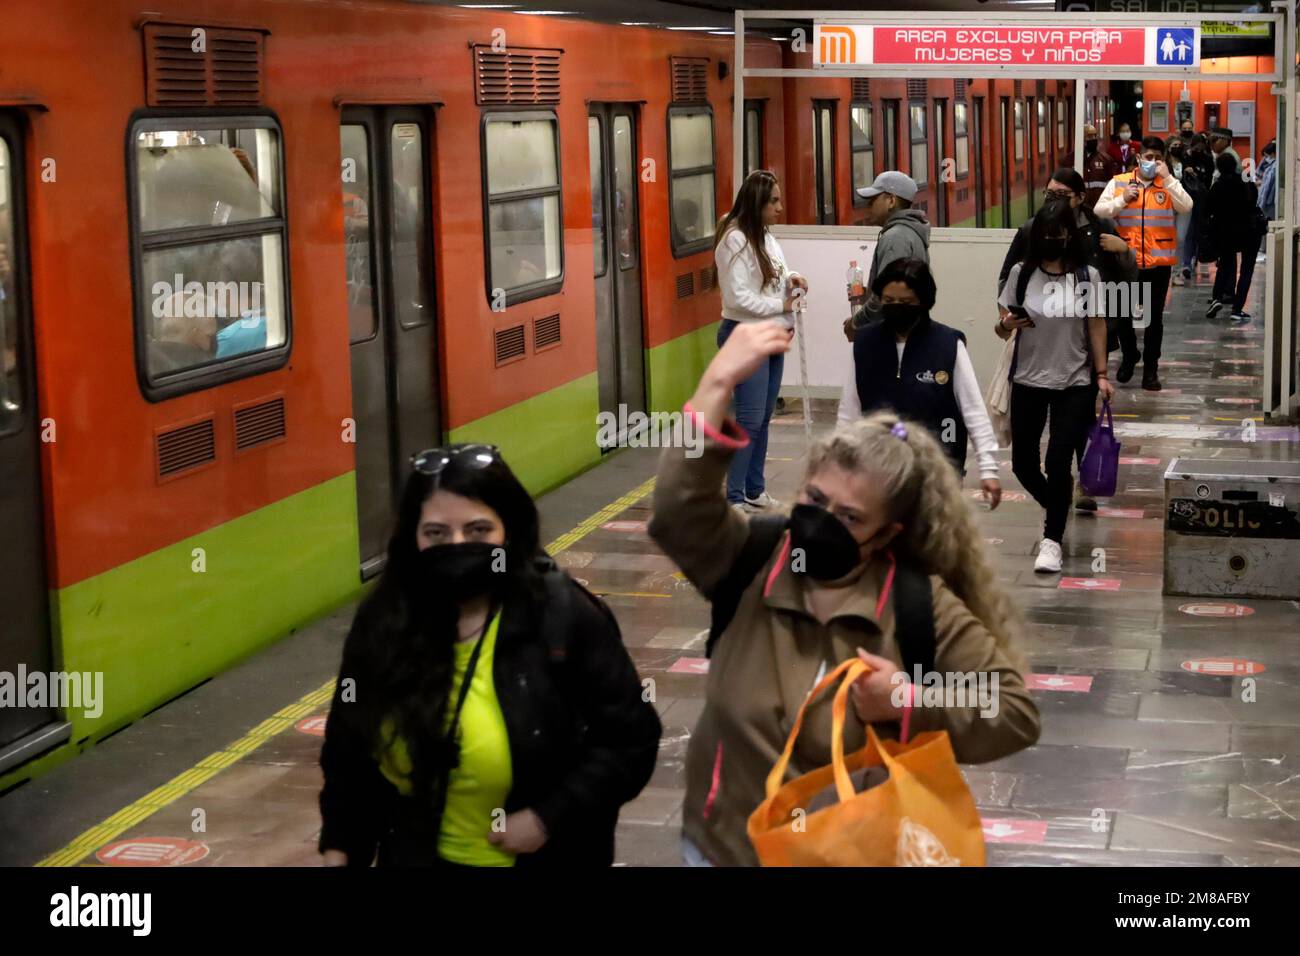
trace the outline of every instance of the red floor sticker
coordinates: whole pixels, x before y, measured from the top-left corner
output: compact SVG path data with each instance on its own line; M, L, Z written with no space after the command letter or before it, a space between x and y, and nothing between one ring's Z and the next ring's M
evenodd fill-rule
M295 725L295 729L302 733L317 736L324 736L327 718L324 714L301 719Z
M1005 843L1038 844L1044 843L1049 822L1040 820L1002 819L981 819L984 840L988 843Z
M1125 519L1139 519L1143 518L1145 514L1143 509L1136 509L1116 508L1103 506L1098 508L1097 514L1102 517Z
M702 674L707 674L709 669L709 658L699 658L681 657L668 669L668 673Z
M1249 405L1257 404L1258 400L1254 398L1236 397L1222 397L1214 399L1216 402L1222 404L1244 405L1251 404Z
M1246 617L1254 614L1254 609L1250 607L1233 603L1209 602L1202 603L1192 603L1180 605L1179 611L1188 614L1196 616L1225 618L1236 617Z
M1150 457L1120 457L1118 462L1122 465L1158 465L1162 462L1162 458Z
M1059 589L1095 590L1114 591L1121 589L1121 583L1120 579L1100 578L1063 577L1058 584Z
M602 527L605 530L620 532L644 532L647 527L647 522L643 521L629 520L617 520L605 523Z
M1193 363L1189 361L1178 360L1176 361L1167 361L1161 360L1160 365L1167 367L1192 367Z
M96 852L96 860L108 866L175 866L193 863L204 859L210 852L209 847L204 843L169 837L139 837L108 844Z
M1026 681L1027 689L1034 690L1069 691L1074 692L1089 692L1094 678L1088 675L1074 675L1044 674L1030 673Z
M1191 340L1184 340L1184 344L1205 345L1216 344L1213 340L1197 339Z
M1217 377L1219 381L1246 382L1254 382L1259 380L1259 376L1239 374L1225 375Z
M1218 676L1242 676L1263 673L1267 668L1261 663L1243 659L1224 658L1185 660L1181 665L1182 669L1194 673Z

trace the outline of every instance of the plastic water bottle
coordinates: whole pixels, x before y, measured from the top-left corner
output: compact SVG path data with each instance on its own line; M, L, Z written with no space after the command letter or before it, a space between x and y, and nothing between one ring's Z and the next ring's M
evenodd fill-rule
M858 267L857 260L852 260L846 274L849 298L861 298L864 293L864 278L862 270Z

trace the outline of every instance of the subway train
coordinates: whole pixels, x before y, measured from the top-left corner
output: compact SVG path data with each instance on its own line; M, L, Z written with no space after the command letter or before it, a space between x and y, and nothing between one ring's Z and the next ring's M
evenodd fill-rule
M599 412L678 409L712 353L719 308L712 248L715 221L731 205L734 37L401 2L195 1L150 14L130 0L77 4L15 0L7 8L29 39L10 48L0 69L0 282L5 366L0 381L0 606L6 607L0 669L102 674L106 691L97 717L37 707L0 709L0 793L50 768L356 595L382 566L393 500L413 452L448 441L493 441L535 494L600 463ZM771 168L783 182L791 224L862 224L859 189L885 168L908 171L922 188L916 202L936 225L1004 228L1022 223L1074 136L1073 83L948 79L758 78L746 82L744 169ZM747 66L796 66L811 56L784 35L746 39ZM1105 84L1088 84L1088 118L1110 133L1114 107Z

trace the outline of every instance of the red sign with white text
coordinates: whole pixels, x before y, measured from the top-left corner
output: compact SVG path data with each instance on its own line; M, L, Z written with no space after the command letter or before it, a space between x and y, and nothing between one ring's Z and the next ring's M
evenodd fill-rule
M1144 65L1146 58L1146 34L1143 28L1106 29L1083 27L1070 28L986 27L928 28L875 26L873 59L876 64L927 65L933 64L1042 66L1057 64L1106 65Z
M1261 663L1244 659L1224 658L1211 658L1209 659L1196 659L1182 662L1181 666L1184 670L1195 673L1219 676L1245 676L1264 672L1267 668Z

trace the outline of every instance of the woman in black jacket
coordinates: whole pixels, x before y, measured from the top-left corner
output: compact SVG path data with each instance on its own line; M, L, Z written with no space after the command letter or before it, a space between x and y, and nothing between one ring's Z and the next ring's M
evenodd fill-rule
M359 608L347 640L322 752L321 832L318 846L327 865L382 865L501 866L610 866L619 807L637 795L653 774L661 728L654 705L643 700L641 683L609 609L551 563L540 548L536 505L492 445L457 445L415 456L381 580Z

